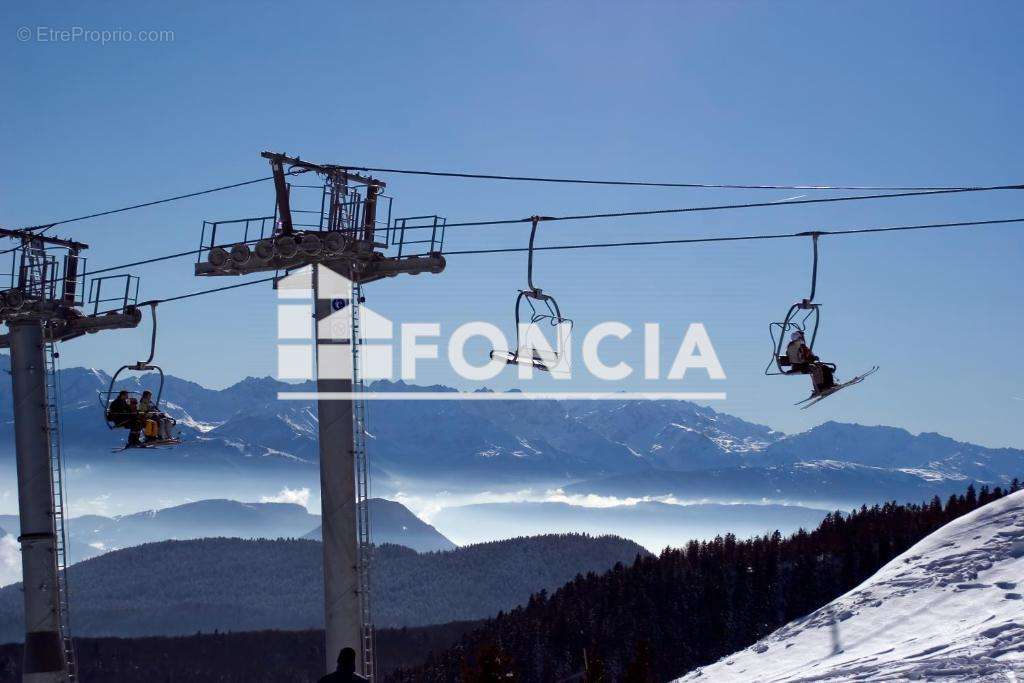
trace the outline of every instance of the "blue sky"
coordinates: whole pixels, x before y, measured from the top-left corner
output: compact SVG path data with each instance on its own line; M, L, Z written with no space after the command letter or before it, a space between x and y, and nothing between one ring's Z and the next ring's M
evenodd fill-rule
M260 150L273 149L328 162L524 174L715 182L956 185L1022 182L1020 5L1015 3L480 3L220 3L192 4L90 2L6 7L0 32L5 124L0 132L7 155L0 198L3 225L35 224L267 174ZM818 300L824 305L819 351L839 364L841 378L878 364L883 369L866 383L805 412L791 406L809 391L805 378L766 378L767 328L808 287L809 243L784 241L551 253L538 256L537 279L583 327L603 320L656 321L679 334L689 322L705 323L729 378L721 383L688 376L685 390L727 390L719 409L793 432L827 420L891 424L987 444L1023 446L1024 370L1020 361L1022 227L1008 226L973 230L824 239ZM1024 217L1024 194L1004 192L544 225L540 243L650 239ZM793 197L800 192L590 188L390 176L396 216L438 212L452 221L671 207ZM167 372L217 387L275 371L275 297L262 286L162 307L159 361ZM445 331L466 320L488 320L510 330L512 301L525 276L525 257L520 255L452 257L445 274L372 285L368 303L398 321L440 321ZM202 220L264 215L272 208L272 186L266 185L65 226L59 232L90 243L90 265L96 268L194 247ZM88 338L64 345L63 362L112 370L145 354L147 328ZM193 277L189 258L139 269L144 297L160 297L222 284ZM38 27L173 31L173 39L154 44L39 41ZM449 231L449 249L525 245L526 227ZM440 367L424 380L451 381ZM19 42L17 28L29 27L34 38Z

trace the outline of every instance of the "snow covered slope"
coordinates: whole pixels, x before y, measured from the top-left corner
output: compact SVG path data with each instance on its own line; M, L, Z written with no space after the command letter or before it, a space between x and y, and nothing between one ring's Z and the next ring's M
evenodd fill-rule
M862 585L805 618L790 623L749 648L689 674L680 681L718 682L723 681L886 681L901 680L1024 681L1024 490L988 505L945 526L892 561Z

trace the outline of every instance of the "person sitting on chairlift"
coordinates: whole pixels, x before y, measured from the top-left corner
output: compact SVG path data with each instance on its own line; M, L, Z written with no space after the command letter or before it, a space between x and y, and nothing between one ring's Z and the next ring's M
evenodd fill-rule
M796 330L791 335L791 340L787 346L786 355L791 367L790 373L799 373L804 374L810 372L810 364L818 359L813 354L806 343L803 330Z
M834 379L835 365L821 362L813 353L806 343L805 336L803 330L797 330L792 333L790 342L787 347L786 354L791 366L791 373L811 374L812 380L813 395L818 395L836 385Z
M110 404L107 417L114 426L129 429L128 446L139 446L141 426L137 410L129 396L127 390L122 390Z
M139 405L139 414L142 419L146 421L152 421L156 427L153 434L146 433L146 441L167 440L171 440L170 430L173 420L165 414L158 410L154 404L151 390L146 390L142 393Z
M836 365L832 364L815 361L810 366L810 373L812 377L812 384L813 388L812 395L819 395L835 386L834 375Z

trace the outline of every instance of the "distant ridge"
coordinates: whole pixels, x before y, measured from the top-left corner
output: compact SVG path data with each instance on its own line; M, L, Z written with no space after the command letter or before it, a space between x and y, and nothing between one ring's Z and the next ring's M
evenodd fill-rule
M76 635L183 635L198 632L322 628L322 544L307 540L247 540L222 538L152 543L113 552L71 566L70 582L74 589ZM609 536L598 538L577 534L513 539L421 554L399 545L379 546L372 563L375 619L378 626L413 626L482 618L517 606L539 589L553 590L580 573L605 570L619 562L630 562L647 551L631 541ZM19 640L23 636L21 584L0 588L0 642Z
M458 547L434 527L424 522L399 503L382 499L371 499L371 517L372 537L375 543L385 543L401 545L420 552L451 550ZM322 530L319 524L315 529L304 535L305 539L321 541Z
M237 538L288 538L319 537L320 516L309 513L305 507L294 503L259 502L255 503L221 499L211 499L191 502L176 506L113 517L87 515L71 518L67 524L70 560L75 562L107 552L152 542L216 537ZM418 551L451 550L457 546L431 526L422 521L400 503L374 497L369 504L375 543L404 545ZM0 515L0 523L16 535L19 527L17 515Z

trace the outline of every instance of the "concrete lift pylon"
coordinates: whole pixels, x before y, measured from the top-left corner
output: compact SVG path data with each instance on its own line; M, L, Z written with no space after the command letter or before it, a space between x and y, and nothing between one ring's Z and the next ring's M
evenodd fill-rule
M80 254L88 245L20 230L0 229L0 236L21 240L21 246L12 252L11 286L0 293L0 318L9 328L8 334L0 335L0 348L10 348L16 454L24 598L25 638L22 680L26 683L60 683L78 680L68 624L63 489L57 428L60 396L56 395L54 343L105 330L137 327L142 314L125 300L120 309L85 315L79 310ZM46 250L67 249L62 263Z
M358 315L362 284L401 274L442 273L446 263L441 251L443 219L431 215L395 220L395 227L377 217L385 182L333 165L316 164L279 153L263 152L273 171L276 196L276 216L204 224L202 247L195 268L196 276L228 276L270 271L287 273L311 265L317 356L321 360L328 351L336 358L337 345L349 345L352 360L350 377L322 376L318 359L317 391L351 395L359 390L359 340ZM318 407L325 607L325 670L332 671L341 648L352 647L364 677L375 679L372 627L370 621L368 567L369 537L365 459L360 467L364 429L363 406L350 398L341 400L318 399ZM352 317L349 337L342 339L322 332L320 323L335 312L333 294L322 289L321 265L351 281L347 304ZM324 178L317 223L302 222L302 214L318 213L295 208L288 174L311 172ZM241 240L219 242L217 232L242 227ZM431 229L428 239L405 240L407 230ZM386 255L388 247L397 247L397 255Z

